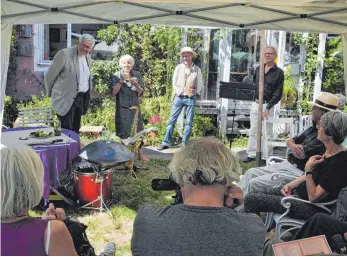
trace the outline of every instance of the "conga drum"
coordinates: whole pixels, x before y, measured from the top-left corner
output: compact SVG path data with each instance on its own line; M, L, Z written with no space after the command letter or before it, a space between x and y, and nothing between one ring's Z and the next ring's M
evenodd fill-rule
M94 172L86 170L82 172L74 170L74 192L79 202L79 204L84 205L94 201L100 197L101 184L102 182L102 196L104 200L112 199L112 172ZM100 207L100 201L96 201L89 206L97 208Z

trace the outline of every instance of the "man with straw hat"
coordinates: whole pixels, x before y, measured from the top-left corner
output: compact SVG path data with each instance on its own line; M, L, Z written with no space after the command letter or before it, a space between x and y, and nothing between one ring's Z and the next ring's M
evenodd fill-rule
M325 151L325 147L321 141L317 137L318 133L317 124L319 124L320 120L324 113L338 109L339 104L339 100L337 96L333 94L325 92L322 92L313 103L312 110L312 126L308 128L300 134L288 139L287 144L289 150L288 155L286 160L282 162L263 167L256 167L248 170L241 179L238 185L246 196L249 192L264 192L269 189L280 187L303 175L305 165L311 156L318 155L322 155Z
M173 104L171 109L171 113L166 130L165 136L161 146L157 150L163 150L169 148L171 141L175 125L180 114L183 108L186 107L186 121L183 138L182 139L182 148L188 142L192 129L194 114L196 100L196 96L200 93L203 84L202 75L200 68L192 62L192 58L196 56L196 52L192 48L188 47L183 47L180 52L183 62L176 67L173 76L172 81L174 92L174 99Z

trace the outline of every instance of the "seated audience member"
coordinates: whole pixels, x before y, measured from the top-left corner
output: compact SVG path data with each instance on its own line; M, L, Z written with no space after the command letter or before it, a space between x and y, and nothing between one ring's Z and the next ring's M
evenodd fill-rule
M43 191L43 175L44 175L42 162L36 152L29 147L15 148L2 147L1 150L1 249L2 255L11 255L26 256L34 255L38 256L51 255L68 255L77 256L71 235L65 225L61 220L64 219L64 214L62 209L49 208L45 215L42 219L29 217L28 212L31 208L37 206L41 199Z
M294 240L302 239L315 236L325 235L328 242L331 247L333 245L331 239L333 235L340 234L343 238L345 233L347 235L347 222L345 222L338 220L333 216L325 213L317 213L308 220L305 223L294 236L293 239Z
M346 170L347 164L347 152L341 144L347 135L347 115L339 111L332 111L323 115L318 126L318 139L323 142L326 148L326 152L322 155L316 155L311 157L305 165L305 174L285 185L280 191L272 190L274 192L260 193L251 193L246 196L244 204L246 212L268 212L283 213L287 210L281 204L281 199L285 196L294 195L302 199L314 202L328 202L337 199L341 189L347 186L347 174ZM307 220L313 215L318 212L322 212L322 210L309 204L297 201L292 201L289 216L300 219Z
M238 185L244 192L245 196L251 192L263 192L273 188L279 188L296 178L303 175L305 165L311 156L324 154L325 149L324 145L317 137L318 130L316 126L323 114L329 111L336 110L338 106L339 102L338 98L334 95L323 91L317 98L313 104L312 113L312 125L299 135L289 139L287 143L289 150L288 158L282 162L263 167L256 167L248 170L241 179Z
M29 147L24 146L16 148L10 148L0 145L1 175L1 255L34 256L43 256L47 255L54 256L60 255L77 256L73 240L66 226L63 222L65 218L64 210L60 208L55 208L53 204L50 204L43 218L34 218L29 216L28 211L39 204L43 191L43 180L44 172L42 163L36 152ZM115 243L108 243L104 251L99 255L112 255L115 251Z
M239 170L238 160L221 141L211 138L205 138L197 140L193 140L187 144L185 148L175 154L169 166L174 181L180 185L184 203L165 207L146 206L142 208L135 219L131 247L133 255L203 255L262 255L265 238L265 229L261 219L255 215L239 213L230 208L237 201L241 202L243 198L241 190L232 184Z

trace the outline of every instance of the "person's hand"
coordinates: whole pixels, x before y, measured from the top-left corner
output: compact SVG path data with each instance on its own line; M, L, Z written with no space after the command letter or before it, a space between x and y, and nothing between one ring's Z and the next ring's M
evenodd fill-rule
M292 188L291 188L290 184L286 184L281 190L282 195L285 196L290 196L291 194L291 192Z
M290 148L294 156L298 159L304 159L305 157L305 153L302 145L298 144L293 144Z
M129 80L131 84L135 85L133 86L139 87L139 86L138 82L136 78L130 78Z
M269 111L270 110L267 110L263 112L263 117L264 119L268 119Z
M243 192L239 187L235 186L232 186L228 187L225 193L225 206L230 207L231 207L235 204L236 205L240 205L243 203L244 199Z
M45 214L42 219L45 220L49 221L50 220L59 220L63 221L65 218L65 211L61 208L55 208L54 204L52 203L50 203L48 208L45 213Z
M344 232L344 238L346 242L347 240L347 231L345 234Z
M305 166L305 171L310 171L314 168L313 167L320 163L324 161L324 157L321 155L315 155L311 157L310 158L307 162Z

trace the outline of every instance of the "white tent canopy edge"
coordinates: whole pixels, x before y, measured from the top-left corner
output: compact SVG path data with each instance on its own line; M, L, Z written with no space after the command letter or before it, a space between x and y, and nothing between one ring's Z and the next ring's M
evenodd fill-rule
M179 0L131 0L127 1L111 0L107 1L93 0L63 0L59 1L47 0L2 0L1 5L1 30L2 34L1 41L1 88L0 107L1 113L0 120L2 124L4 101L12 25L17 24L25 24L94 23L117 24L125 23L197 26L243 28L265 29L291 31L314 32L321 32L342 34L343 42L344 62L345 73L344 78L347 86L347 4L345 0L337 0L333 1L325 0L285 0L281 1L275 0L242 1L228 0L193 0L189 1Z

